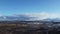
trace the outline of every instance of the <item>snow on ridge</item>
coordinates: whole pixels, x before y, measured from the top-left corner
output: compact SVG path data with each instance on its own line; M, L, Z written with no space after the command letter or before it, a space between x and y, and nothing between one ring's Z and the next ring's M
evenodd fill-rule
M60 15L56 13L52 13L43 12L39 13L32 13L20 14L16 14L9 17L10 18L11 17L12 18L16 18L18 21L18 19L21 20L19 19L24 20L41 20L49 18L53 19L56 18L60 18ZM8 18L3 15L0 16L0 17L4 17L2 18L6 19Z

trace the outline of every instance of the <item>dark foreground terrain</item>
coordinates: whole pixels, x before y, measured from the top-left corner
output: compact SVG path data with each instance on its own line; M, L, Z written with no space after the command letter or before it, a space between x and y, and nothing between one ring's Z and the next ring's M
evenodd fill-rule
M25 22L27 23L23 22L16 22L18 21L14 22L4 21L0 21L0 34L60 34L60 26L56 26L59 24L54 24L48 23L48 24L44 23L36 22L37 23L33 22ZM50 24L50 26L48 25L49 24Z

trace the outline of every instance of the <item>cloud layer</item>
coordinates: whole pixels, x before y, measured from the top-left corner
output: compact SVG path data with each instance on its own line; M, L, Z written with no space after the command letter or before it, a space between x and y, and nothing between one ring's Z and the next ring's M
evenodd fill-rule
M56 18L60 18L60 15L57 13L52 13L43 12L39 13L33 13L29 14L31 13L21 14L29 17L37 17L35 18L33 19L36 20L34 19L39 20L49 18L54 18L52 19ZM32 20L31 18L30 20Z
M43 12L39 13L32 13L20 14L16 14L12 16L8 16L6 17L3 15L4 16L0 15L0 19L2 17L5 19L9 19L10 21L10 17L12 19L23 20L33 20L31 21L36 20L41 20L49 18L53 19L56 18L60 18L60 15L57 13L52 13Z

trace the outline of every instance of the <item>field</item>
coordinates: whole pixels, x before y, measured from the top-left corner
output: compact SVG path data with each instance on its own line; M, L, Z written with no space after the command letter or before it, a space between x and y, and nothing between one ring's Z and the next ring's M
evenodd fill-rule
M19 22L21 23L1 23L0 26L0 34L60 34L60 30L58 30L54 27L49 27L45 24L39 23L41 24L37 23L23 23ZM59 27L60 27L60 26L59 25Z

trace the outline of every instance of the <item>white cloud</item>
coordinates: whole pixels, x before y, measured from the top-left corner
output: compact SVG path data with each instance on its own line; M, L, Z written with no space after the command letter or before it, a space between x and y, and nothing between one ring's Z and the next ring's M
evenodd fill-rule
M50 13L46 12L42 12L40 13L31 13L21 14L21 15L29 17L31 21L32 20L39 20L49 18L54 18L52 19L56 18L60 18L60 15L57 13ZM37 17L35 18L30 18L31 17Z

